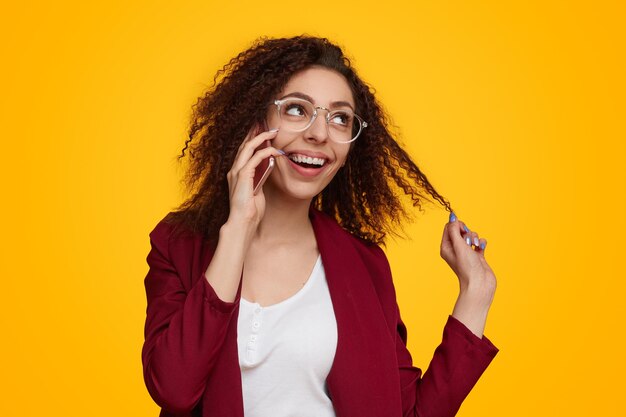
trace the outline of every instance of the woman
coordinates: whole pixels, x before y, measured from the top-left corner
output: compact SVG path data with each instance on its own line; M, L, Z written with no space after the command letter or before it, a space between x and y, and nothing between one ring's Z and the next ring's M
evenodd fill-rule
M150 234L152 248L147 259L150 269L145 279L148 304L142 360L146 385L153 399L162 407L161 416L452 416L498 351L482 333L495 288L495 276L484 259L485 241L455 218L448 202L442 198L388 132L386 118L368 86L357 76L340 49L327 40L303 36L286 39L261 40L229 62L216 76L214 87L196 103L189 137L181 157L189 147L190 163L185 180L193 195L175 212L168 214ZM460 293L426 374L414 366L406 346L407 334L399 313L389 265L380 245L405 213L389 179L419 206L428 193L452 213L444 228L440 254L459 278ZM275 164L262 185L257 182L270 158Z

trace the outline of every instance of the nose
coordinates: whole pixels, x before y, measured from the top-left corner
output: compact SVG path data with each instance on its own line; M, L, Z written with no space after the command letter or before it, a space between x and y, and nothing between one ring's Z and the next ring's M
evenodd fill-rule
M309 128L305 132L305 138L314 140L319 142L328 140L328 126L326 120L325 110L321 112L318 110L317 116Z

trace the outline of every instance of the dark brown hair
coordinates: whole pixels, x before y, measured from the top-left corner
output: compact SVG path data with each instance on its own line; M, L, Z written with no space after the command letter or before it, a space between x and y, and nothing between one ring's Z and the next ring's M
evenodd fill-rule
M314 206L337 220L340 225L352 234L374 244L383 244L387 233L398 234L395 230L403 218L409 218L398 195L403 193L411 198L412 205L423 211L422 204L424 200L432 202L426 195L431 196L451 212L450 203L437 193L424 174L391 135L389 119L376 99L373 90L359 78L350 62L339 47L324 38L299 36L279 39L260 38L249 48L230 60L214 77L213 84L193 106L188 139L178 159L184 158L187 150L189 162L183 181L191 196L165 219L180 225L213 241L217 240L220 227L227 221L229 214L229 190L226 175L232 165L239 146L253 125L263 121L266 115L267 105L295 73L315 65L329 68L343 75L347 80L355 99L356 111L368 124L351 148L345 164L324 190L313 199Z

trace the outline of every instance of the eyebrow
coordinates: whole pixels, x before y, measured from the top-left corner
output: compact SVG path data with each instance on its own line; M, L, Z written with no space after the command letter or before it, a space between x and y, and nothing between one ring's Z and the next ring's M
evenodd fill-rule
M281 97L281 99L283 99L289 97L295 97L303 99L315 104L315 102L313 98L306 94L299 92L292 92ZM353 105L346 101L335 101L330 103L331 108L336 107L348 107L354 111Z

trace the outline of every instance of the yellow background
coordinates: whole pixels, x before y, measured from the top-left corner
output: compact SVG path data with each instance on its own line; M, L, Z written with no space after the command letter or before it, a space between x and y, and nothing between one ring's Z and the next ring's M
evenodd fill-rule
M2 280L0 368L2 372L0 416L158 416L158 411L143 384L140 355L146 306L143 279L147 271L148 233L159 220L183 200L175 157L182 147L191 106L221 65L260 35L279 36L305 33L329 37L345 47L363 78L372 84L402 133L402 140L439 192L451 201L459 217L488 240L487 256L498 277L498 287L485 332L501 350L460 410L459 416L623 416L624 331L624 184L625 118L624 11L619 2L525 1L345 2L176 2L109 1L95 6L85 2L32 2L4 5L0 18L2 170ZM415 362L426 369L456 296L457 280L438 253L446 212L430 205L419 220L405 228L413 240L389 242L388 252Z

